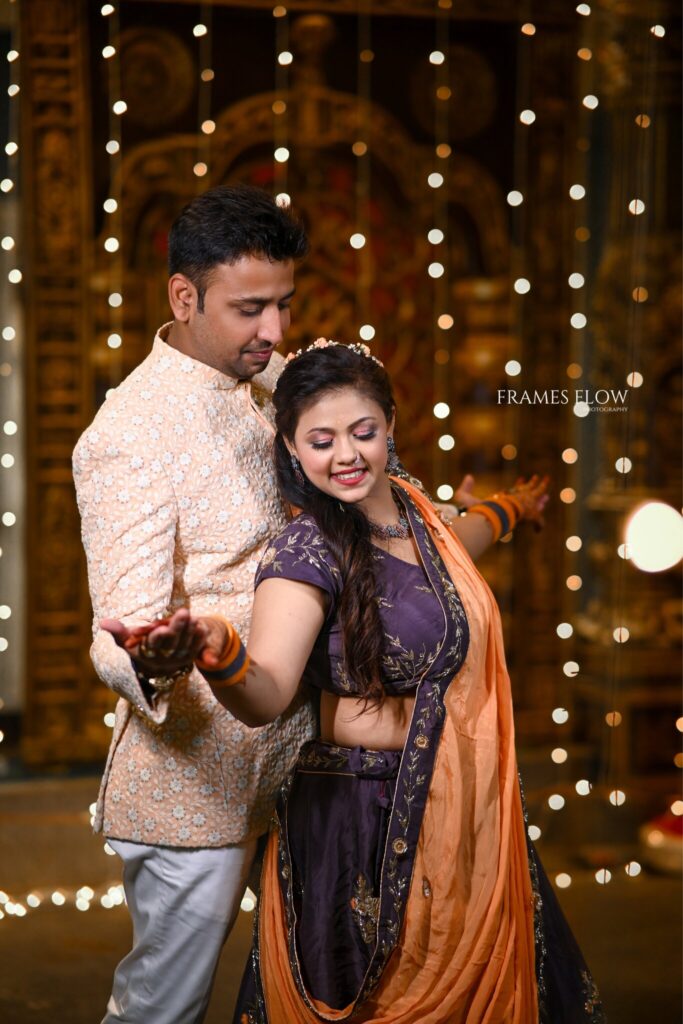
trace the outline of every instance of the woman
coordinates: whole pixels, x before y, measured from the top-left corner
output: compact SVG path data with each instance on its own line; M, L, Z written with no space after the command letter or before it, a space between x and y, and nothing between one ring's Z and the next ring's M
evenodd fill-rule
M302 679L320 692L320 738L304 745L293 773L283 786L265 858L255 943L234 1016L238 1024L303 1024L333 1020L412 1024L571 1024L604 1020L595 988L527 841L514 749L511 699L497 605L466 550L478 551L521 518L539 519L546 484L535 481L473 508L459 525L460 540L445 526L422 490L401 471L393 446L394 403L387 374L364 346L343 346L321 340L289 361L276 389L276 465L282 496L301 512L269 547L258 571L248 653L230 626L215 619L188 622L187 636L199 634L208 643L198 663L223 705L249 726L270 722L289 705ZM220 660L205 652L223 650Z

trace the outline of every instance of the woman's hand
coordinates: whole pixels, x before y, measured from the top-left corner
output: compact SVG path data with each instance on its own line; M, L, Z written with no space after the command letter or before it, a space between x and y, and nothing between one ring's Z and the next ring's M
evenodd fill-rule
M519 503L522 509L520 520L527 520L533 523L536 529L540 530L544 525L544 519L543 514L549 499L547 490L550 479L548 476L541 477L535 474L527 482L520 476L509 492Z
M190 670L195 659L200 657L208 666L218 662L227 642L228 637L226 624L222 620L207 616L192 616L188 609L179 609L168 619L161 619L147 625L128 627L116 619L103 619L100 623L101 628L111 633L117 644L126 650L142 672L151 678L156 676L169 675L186 667Z
M474 476L468 473L462 479L460 483L454 492L452 504L460 508L468 508L482 500L474 494L475 480Z

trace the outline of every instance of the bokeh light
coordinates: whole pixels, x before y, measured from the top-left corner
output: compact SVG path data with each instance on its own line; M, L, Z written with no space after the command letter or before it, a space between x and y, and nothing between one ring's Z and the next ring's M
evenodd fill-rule
M678 511L664 502L646 502L633 513L628 522L625 533L625 542L628 546L631 560L636 567L646 572L660 572L675 566L683 556L683 519Z

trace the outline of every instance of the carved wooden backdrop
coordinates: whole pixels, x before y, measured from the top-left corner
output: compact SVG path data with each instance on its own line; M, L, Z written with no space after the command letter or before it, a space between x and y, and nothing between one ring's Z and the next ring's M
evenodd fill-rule
M21 5L23 64L21 129L23 214L23 243L25 252L27 423L26 465L27 493L27 664L24 750L29 761L92 759L103 750L102 697L96 690L88 657L89 602L78 544L79 525L70 466L72 448L91 410L92 387L88 341L91 328L90 280L93 268L92 192L89 159L88 47L86 5L69 0L38 0Z
M416 70L411 76L411 117L377 100L366 102L329 82L327 50L340 23L312 11L356 15L356 2L291 2L294 61L287 104L291 145L288 187L311 232L312 254L299 272L295 314L287 348L320 335L352 340L359 324L369 320L378 331L373 346L393 374L399 406L398 438L403 459L430 486L472 470L484 492L524 471L557 472L559 453L568 443L567 426L551 408L515 412L495 404L496 390L508 383L502 370L508 357L521 354L529 387L562 381L568 357L566 278L572 267L567 224L558 223L558 198L566 193L576 138L572 77L575 21L561 2L539 5L533 19L553 26L539 36L528 72L538 117L527 175L530 203L524 252L511 237L505 196L511 182L511 136L501 139L501 161L484 161L477 152L476 134L504 122L502 108L514 119L513 72L500 70L493 59L454 30L452 62L466 105L451 125L455 157L448 161L450 310L455 318L452 358L446 369L457 449L435 477L434 363L433 292L426 270L430 257L426 234L432 223L432 197L424 183L434 164L425 81ZM102 197L89 104L95 50L92 6L78 0L23 0L24 35L23 138L27 257L29 408L29 646L24 753L30 761L91 760L104 754L109 735L101 719L113 702L89 667L90 613L70 469L70 451L106 391L146 355L157 327L168 317L165 287L165 236L180 207L200 189L235 180L273 185L273 80L248 96L227 101L216 113L209 175L198 182L192 172L200 140L193 130L178 131L197 70L173 19L187 4L159 3L159 24L126 26L120 56L135 142L122 150L123 348L114 352L104 344L110 329L107 266L97 212ZM550 713L564 684L554 629L563 612L562 551L567 522L556 504L542 544L523 534L484 565L501 602L515 682L519 731L524 739L542 741L552 736ZM356 262L347 240L355 228L355 159L350 152L361 123L372 125L371 216L364 289L358 289ZM490 19L518 34L518 4L504 0L453 5L453 24ZM520 259L541 300L520 325L513 308L511 285ZM433 0L396 0L371 7L374 15L432 17ZM510 466L501 459L501 444L515 442L520 458ZM158 70L159 89L144 88L150 67ZM215 8L259 8L270 5L215 3ZM272 48L258 58L271 67Z

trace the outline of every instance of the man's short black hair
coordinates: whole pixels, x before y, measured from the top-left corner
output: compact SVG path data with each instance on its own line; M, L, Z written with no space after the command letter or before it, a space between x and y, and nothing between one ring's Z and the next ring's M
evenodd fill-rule
M174 222L169 233L168 258L169 277L178 272L183 274L197 287L199 312L203 312L204 296L211 272L217 265L234 263L244 256L255 256L278 262L302 258L308 252L308 242L303 224L294 218L288 207L281 207L267 191L256 187L240 184L233 186L220 186L209 190L190 201Z

